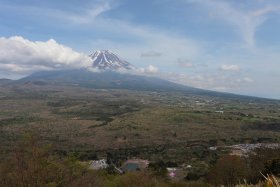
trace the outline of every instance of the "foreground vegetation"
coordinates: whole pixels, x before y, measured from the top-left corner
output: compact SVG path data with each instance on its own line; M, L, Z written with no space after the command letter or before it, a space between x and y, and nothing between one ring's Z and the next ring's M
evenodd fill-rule
M61 157L55 153L51 145L40 144L40 139L36 136L26 135L24 139L13 146L13 150L6 159L2 160L0 164L0 186L6 187L21 186L71 186L114 187L138 187L159 186L157 187L172 186L176 187L185 186L219 186L223 184L230 186L277 186L279 183L275 176L280 175L280 150L274 150L273 152L262 154L263 150L256 155L248 158L247 162L242 158L235 156L224 156L218 159L217 161L209 171L205 180L194 181L190 181L191 177L196 177L189 174L185 181L176 182L169 179L166 175L165 169L154 163L145 171L132 172L121 175L117 174L109 167L108 169L96 171L88 169L88 165L81 162L73 155L65 157ZM245 164L250 162L249 166ZM256 185L248 185L253 183Z
M184 183L175 183L168 181L160 176L156 176L149 172L145 172L129 173L121 176L111 172L108 170L97 171L89 170L87 165L84 164L78 160L73 155L65 157L61 157L54 152L51 145L40 145L38 139L34 136L27 135L23 141L18 142L9 156L0 163L0 187L27 186L72 186L90 186L94 187L109 186L115 187L136 186L182 186Z

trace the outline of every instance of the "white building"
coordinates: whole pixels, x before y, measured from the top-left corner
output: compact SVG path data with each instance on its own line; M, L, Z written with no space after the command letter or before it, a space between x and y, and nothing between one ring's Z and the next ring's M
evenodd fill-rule
M100 159L102 160L95 160L91 162L89 168L92 169L96 170L103 169L104 169L108 167L108 165L105 159Z

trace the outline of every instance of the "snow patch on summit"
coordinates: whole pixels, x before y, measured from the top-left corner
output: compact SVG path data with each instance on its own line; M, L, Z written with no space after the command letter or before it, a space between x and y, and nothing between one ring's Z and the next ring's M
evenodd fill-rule
M107 50L98 50L96 51L90 55L89 56L92 60L92 67L101 70L114 70L112 71L121 70L132 70L136 68L134 66L117 55Z

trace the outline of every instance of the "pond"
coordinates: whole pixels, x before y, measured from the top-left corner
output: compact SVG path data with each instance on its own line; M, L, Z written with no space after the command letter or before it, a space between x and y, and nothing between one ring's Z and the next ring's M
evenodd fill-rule
M123 171L127 172L128 171L134 171L139 170L139 167L137 163L127 163L122 167Z

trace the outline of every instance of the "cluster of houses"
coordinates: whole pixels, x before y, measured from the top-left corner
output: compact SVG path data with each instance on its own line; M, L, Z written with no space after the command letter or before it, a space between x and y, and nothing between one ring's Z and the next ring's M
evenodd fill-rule
M120 167L116 167L114 164L113 166L118 173L121 174L128 172L139 171L145 170L149 166L149 162L148 160L138 159L130 159L123 163L124 164ZM90 162L89 169L97 170L109 168L109 165L105 159L100 159L102 160L95 160ZM173 179L177 178L183 174L183 169L181 168L174 167L170 168L166 168L167 170L167 176L172 179ZM182 168L186 168L190 169L192 166L190 165L186 165Z
M149 164L149 162L148 160L136 159L130 159L132 160L128 160L119 168L113 165L115 168L117 172L122 173L133 171L143 170L147 168ZM104 158L100 160L95 160L90 162L89 169L97 170L104 169L105 169L109 167L109 165Z
M243 156L245 157L249 156L247 155L254 152L254 150L261 148L270 149L278 149L280 148L280 144L278 143L258 143L254 144L239 144L228 146L218 146L210 147L208 148L212 151L216 151L217 149L221 150L226 149L230 149L231 151L230 155L233 155L243 157Z

